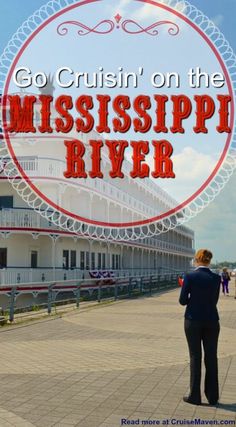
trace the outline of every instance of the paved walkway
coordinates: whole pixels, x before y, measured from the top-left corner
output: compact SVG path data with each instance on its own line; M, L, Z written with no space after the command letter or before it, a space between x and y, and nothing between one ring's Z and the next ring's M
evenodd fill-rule
M178 289L162 295L123 301L66 315L62 318L25 326L10 330L0 329L0 427L48 427L52 426L107 427L119 427L123 418L123 425L157 425L167 419L171 425L177 420L191 420L197 418L204 420L236 420L236 301L233 294L228 297L221 296L219 305L221 316L221 330L219 352L219 366L221 398L219 407L202 406L198 407L184 403L181 397L188 392L189 372L188 353L183 330L183 308L178 303Z

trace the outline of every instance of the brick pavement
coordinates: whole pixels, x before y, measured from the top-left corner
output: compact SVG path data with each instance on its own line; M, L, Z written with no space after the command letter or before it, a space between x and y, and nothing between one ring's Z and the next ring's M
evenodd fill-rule
M184 403L181 398L188 392L189 373L188 352L183 331L183 308L178 303L178 290L155 296L122 301L66 315L55 320L45 321L13 329L0 329L0 427L48 427L52 426L105 427L119 427L122 419L136 420L136 425L142 425L142 420L148 420L150 426L152 421L170 419L179 420L199 418L203 420L236 420L236 301L232 295L220 298L221 329L219 351L219 369L221 397L219 407L202 406L198 407Z

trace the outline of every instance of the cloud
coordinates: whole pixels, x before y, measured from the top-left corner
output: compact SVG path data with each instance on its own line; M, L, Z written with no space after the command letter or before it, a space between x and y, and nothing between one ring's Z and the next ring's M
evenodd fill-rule
M207 174L210 174L212 171L216 162L216 160L213 156L202 153L197 151L191 147L185 147L182 152L176 155L173 155L173 163L175 166L175 172L177 177L181 175L181 179L185 181L191 177L192 182L200 179Z
M155 183L166 191L173 198L179 202L183 202L195 193L207 179L213 170L216 164L218 159L217 155L209 155L197 151L191 147L186 147L178 154L172 156L173 165L173 169L176 176L175 179L155 179L150 176L150 177ZM154 164L153 153L152 151L147 155L145 157L145 161L150 167L152 172ZM127 159L132 162L132 152L130 149L127 153Z
M220 27L224 20L224 16L221 14L219 14L213 17L211 17L211 22L212 20L214 24L218 27Z
M110 11L112 19L118 12L121 16L124 16L126 12L127 8L132 2L132 0L120 0L117 4L116 6L112 6L111 10Z
M236 197L235 193L236 183L236 171L220 193L201 213L186 223L186 225L192 228L195 232L195 247L198 249L202 247L206 247L212 250L214 254L214 261L236 261L236 251L235 247L236 237L236 223L235 219L236 205ZM200 153L190 147L186 147L182 152L175 156L175 171L184 168L181 172L185 178L178 181L172 179L169 185L167 180L161 187L166 189L168 193L173 195L174 198L178 198L180 192L191 191L191 182L188 180L194 173L195 181L201 177L204 170L208 175L217 160L217 156L213 157L204 153ZM152 167L153 160L152 156L146 156L146 162ZM156 180L157 185L163 184L158 180ZM130 152L128 157L130 158Z
M197 151L191 147L185 147L179 154L173 155L172 159L173 163L173 167L176 177L175 179L171 180L166 180L160 184L169 194L180 202L182 202L188 198L197 191L200 187L206 180L210 174L212 172L217 161L217 156L210 155L203 153Z
M132 18L134 19L138 19L139 21L143 21L147 20L151 18L156 18L161 19L166 16L166 14L165 10L161 9L162 8L153 7L153 5L146 3L145 3L133 13ZM186 5L184 1L183 1L179 3L174 8L172 5L172 8L177 10L178 12L182 12L183 14ZM168 4L168 0L162 0L161 3L166 4L164 3ZM178 18L173 15L172 21L173 20L174 21Z
M204 247L208 247L214 252L214 260L223 261L235 261L236 259L235 243L236 233L236 223L235 219L236 205L235 189L236 183L236 172L232 177L225 187L216 199L196 217L186 224L195 230L196 248Z
M156 7L149 3L145 3L139 7L131 14L130 18L132 19L139 20L139 22L145 21L151 18L161 19L166 17L166 11L160 8L161 7ZM120 0L116 6L109 7L109 12L113 18L118 12L122 17L128 14L128 7L133 4L133 0ZM186 4L184 0L183 0L174 7L172 7L178 11L184 13L184 8L185 10ZM169 0L160 0L158 3L169 4ZM174 21L178 18L173 15L172 21Z

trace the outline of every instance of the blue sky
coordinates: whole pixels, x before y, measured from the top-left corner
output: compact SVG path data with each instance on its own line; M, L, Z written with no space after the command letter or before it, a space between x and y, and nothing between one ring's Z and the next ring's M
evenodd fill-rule
M235 219L236 203L235 191L236 185L236 173L214 202L193 220L188 224L195 229L196 237L196 247L198 248L203 246L212 249L217 260L236 260L235 240L236 236L236 223ZM26 19L39 8L46 3L45 0L9 0L0 2L0 53L2 51L13 34L22 23ZM204 12L207 16L213 20L223 33L236 52L236 33L235 26L236 4L235 0L198 0L192 0L191 3ZM124 3L124 0L118 0L117 5Z
M1 51L17 28L21 25L23 21L27 18L39 8L46 3L44 0L9 0L5 1L1 0L0 5L0 17L1 23L0 32L1 30L0 47ZM236 4L235 0L193 0L189 2L198 8L210 18L216 21L216 22L234 49L236 48L236 39L235 35L236 31L235 26L235 20ZM119 0L116 2L119 3Z

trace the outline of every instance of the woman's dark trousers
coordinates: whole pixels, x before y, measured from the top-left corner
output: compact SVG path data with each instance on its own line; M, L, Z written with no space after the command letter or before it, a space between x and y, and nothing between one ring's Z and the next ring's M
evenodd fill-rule
M219 398L218 373L217 352L218 339L220 328L219 321L196 321L185 319L185 332L188 344L190 357L190 391L189 398L195 402L201 402L201 372L202 350L202 345L203 343L205 368L206 369L205 378L205 394L210 404L211 403L216 403Z
M222 290L224 294L227 293L228 295L229 291L228 286L228 282L223 282L222 285Z

